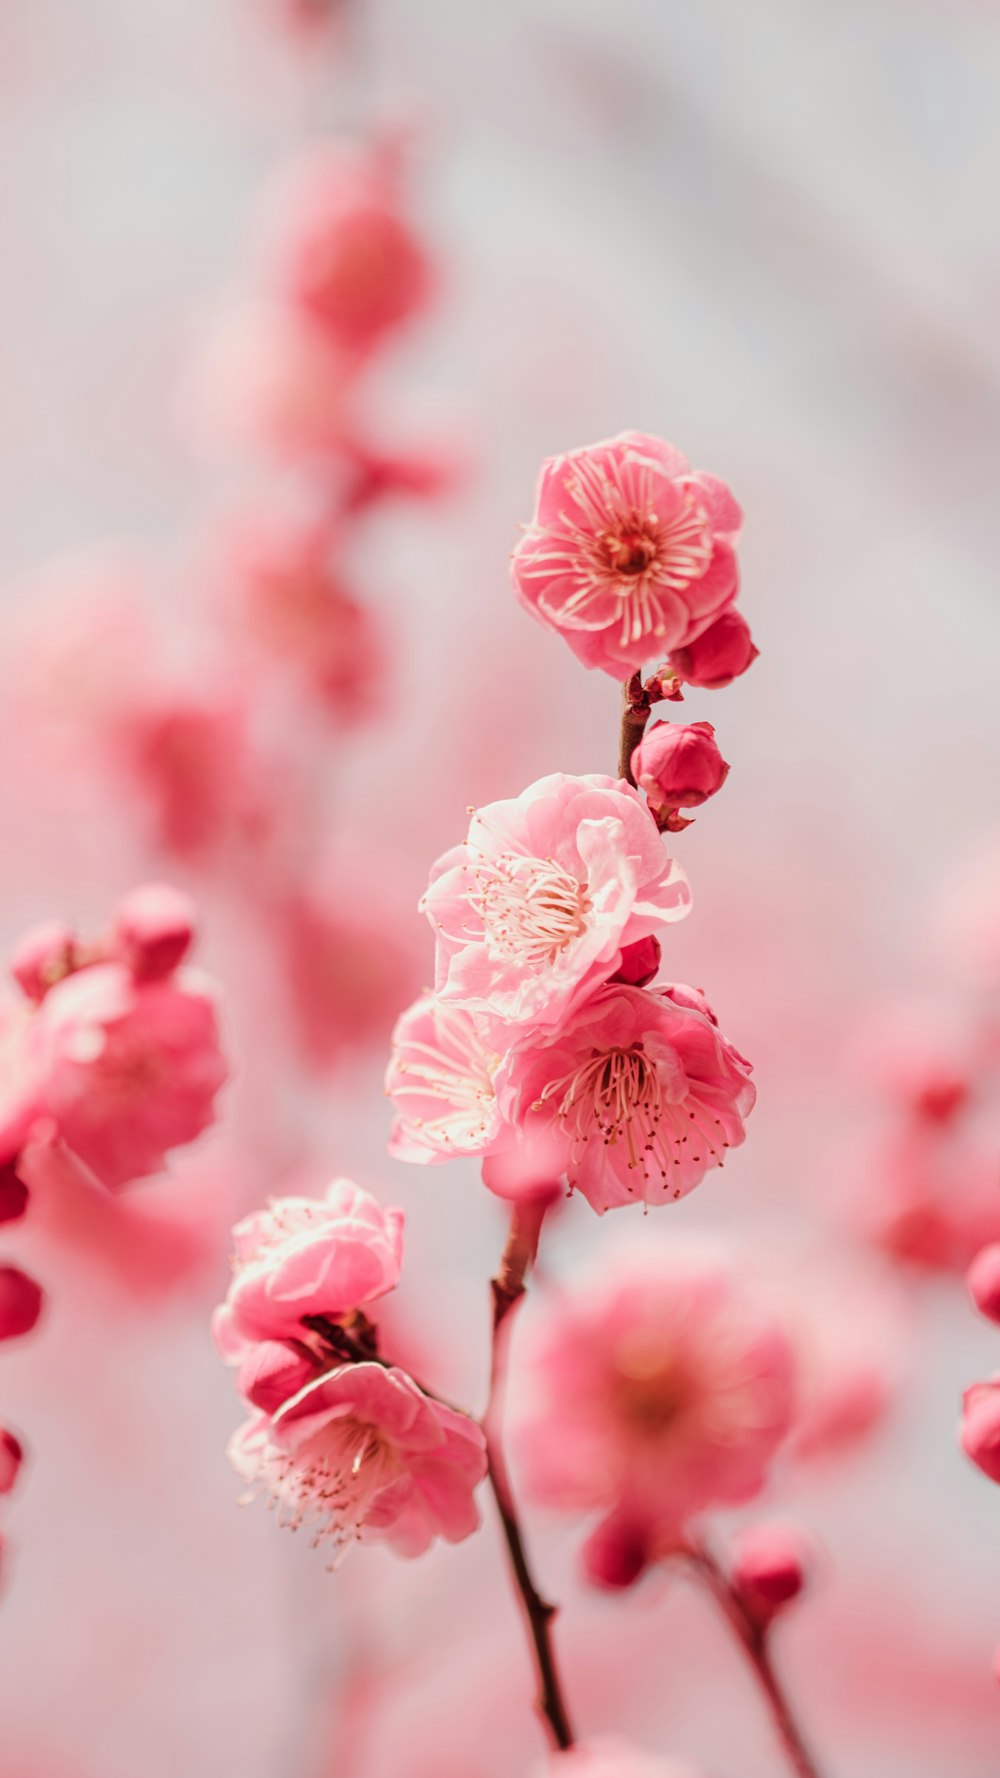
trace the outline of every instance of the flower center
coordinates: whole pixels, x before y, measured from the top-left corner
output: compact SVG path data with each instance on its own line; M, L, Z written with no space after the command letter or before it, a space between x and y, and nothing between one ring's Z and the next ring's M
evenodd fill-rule
M647 570L656 558L657 548L655 539L644 532L636 531L619 533L608 532L604 539L609 566L615 574L630 577L641 575Z
M544 1087L540 1103L560 1096L555 1111L565 1131L581 1149L596 1135L606 1147L626 1143L629 1168L640 1167L648 1175L648 1157L661 1149L658 1130L664 1115L664 1090L655 1066L638 1043L627 1048L617 1047L595 1054L575 1070Z
M475 888L470 898L482 917L487 943L495 953L525 965L544 965L554 963L563 949L585 931L591 904L579 879L550 860L540 860L514 855L501 855L474 867Z

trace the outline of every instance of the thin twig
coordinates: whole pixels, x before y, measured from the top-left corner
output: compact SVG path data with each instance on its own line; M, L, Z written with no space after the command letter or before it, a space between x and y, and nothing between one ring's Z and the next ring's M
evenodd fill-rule
M618 775L634 787L635 781L631 765L632 755L642 739L651 713L651 704L649 696L642 683L641 674L635 673L622 687L623 702L620 733Z

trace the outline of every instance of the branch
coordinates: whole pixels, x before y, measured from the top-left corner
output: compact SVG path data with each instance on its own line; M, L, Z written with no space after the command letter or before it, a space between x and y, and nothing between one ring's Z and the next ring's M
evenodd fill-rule
M631 767L632 754L642 739L651 713L651 703L647 690L643 687L640 673L636 673L622 685L623 703L620 733L618 774L621 779L634 786L635 780Z

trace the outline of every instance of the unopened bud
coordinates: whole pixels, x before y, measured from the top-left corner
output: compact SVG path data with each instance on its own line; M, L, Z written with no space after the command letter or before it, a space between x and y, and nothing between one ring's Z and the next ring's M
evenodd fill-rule
M994 1482L1000 1482L1000 1383L992 1381L988 1383L974 1385L964 1393L961 1432L961 1445L967 1456Z
M658 721L648 731L632 755L631 768L637 786L645 792L652 811L661 826L670 831L679 831L688 824L678 810L699 806L722 787L730 769L717 747L713 725L704 722L685 725Z
M766 1523L746 1527L735 1538L732 1551L731 1579L745 1607L760 1626L770 1623L779 1612L800 1595L805 1585L809 1553L805 1540L792 1527Z
M12 1160L0 1165L0 1224L19 1220L25 1213L29 1197L28 1188L18 1174L16 1160Z
M24 1458L24 1452L21 1443L9 1429L0 1426L0 1496L10 1493L16 1484Z
M32 1330L40 1317L44 1300L42 1289L32 1278L15 1266L0 1266L0 1341L23 1336Z
M642 1528L621 1518L612 1517L599 1524L584 1545L581 1554L585 1575L592 1584L607 1590L624 1590L636 1583L649 1564L650 1552L648 1539Z
M112 939L112 947L140 980L162 979L174 971L190 950L195 934L195 909L188 895L169 886L156 884L142 887L128 895L118 908Z
M731 607L692 643L671 652L670 665L684 681L695 686L710 689L722 688L746 671L759 653L752 640L748 625L740 613Z

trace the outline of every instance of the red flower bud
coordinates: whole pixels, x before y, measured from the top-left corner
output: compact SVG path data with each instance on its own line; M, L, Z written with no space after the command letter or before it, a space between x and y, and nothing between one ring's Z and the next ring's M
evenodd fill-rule
M650 1555L648 1540L641 1528L617 1517L610 1517L596 1527L582 1549L582 1563L586 1577L592 1584L607 1590L623 1590L633 1585L642 1575L649 1563Z
M786 1606L800 1595L805 1585L809 1554L805 1540L794 1529L773 1523L765 1523L747 1527L738 1533L733 1545L731 1579L746 1609L758 1625L765 1626Z
M961 1444L967 1456L994 1482L1000 1482L1000 1383L993 1381L973 1386L964 1393Z
M3 1265L0 1269L0 1341L19 1337L33 1330L41 1313L44 1299L41 1287L18 1267Z
M724 687L747 670L759 653L752 640L746 620L731 606L692 643L670 653L670 665L682 679L692 685L712 689Z
M660 941L654 935L650 935L623 948L619 968L609 980L642 988L654 979L660 967L661 955Z
M15 1221L24 1215L29 1199L28 1189L18 1174L16 1159L0 1165L0 1224Z
M631 765L634 780L647 796L651 809L663 825L687 825L675 813L679 809L699 806L720 789L729 771L716 743L713 725L703 722L685 725L657 721L632 754Z

